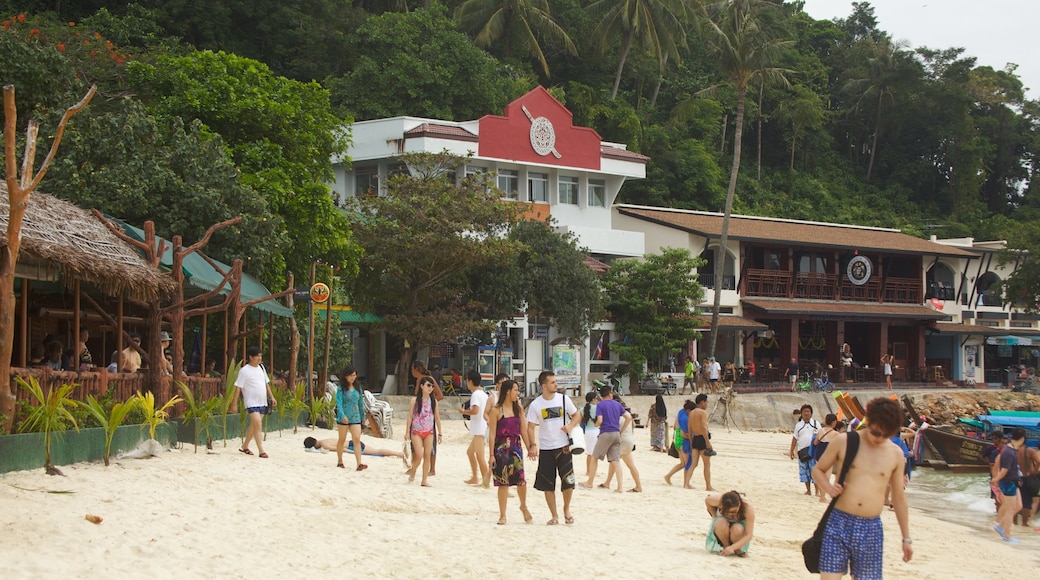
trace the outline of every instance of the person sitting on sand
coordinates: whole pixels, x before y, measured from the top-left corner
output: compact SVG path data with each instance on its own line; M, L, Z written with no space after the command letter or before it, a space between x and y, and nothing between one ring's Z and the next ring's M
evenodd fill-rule
M338 438L332 438L319 440L312 437L306 437L304 441L305 450L309 452L319 452L324 453L330 451L336 451ZM372 448L368 446L362 441L361 448L363 455L386 457L392 456L400 458L404 464L406 468L411 468L406 454L400 451ZM347 441L346 448L349 452L353 452L353 441Z
M753 537L755 514L752 504L736 490L723 493L712 493L705 497L705 505L712 520L705 543L707 551L725 556L736 555L742 557L746 556Z

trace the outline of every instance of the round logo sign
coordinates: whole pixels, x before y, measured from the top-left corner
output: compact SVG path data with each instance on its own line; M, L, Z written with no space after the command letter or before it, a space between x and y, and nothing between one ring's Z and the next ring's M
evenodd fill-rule
M530 142L533 149L538 156L545 156L551 153L557 159L561 158L561 154L555 149L555 141L556 139L554 127L551 121L545 117L539 117L535 118L525 106L521 106L523 111L531 123L530 134Z
M847 270L847 275L852 284L857 285L863 285L870 279L872 272L872 264L869 259L863 256L856 256L848 263Z
M319 304L327 301L330 296L330 289L326 284L319 282L313 285L310 289L310 296L312 301Z

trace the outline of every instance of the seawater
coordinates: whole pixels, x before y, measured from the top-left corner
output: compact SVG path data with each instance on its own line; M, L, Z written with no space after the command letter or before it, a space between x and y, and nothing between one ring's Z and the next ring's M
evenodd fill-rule
M963 525L978 530L990 530L995 519L995 502L990 496L989 473L954 473L949 471L918 467L913 470L911 482L906 490L909 505L941 520Z

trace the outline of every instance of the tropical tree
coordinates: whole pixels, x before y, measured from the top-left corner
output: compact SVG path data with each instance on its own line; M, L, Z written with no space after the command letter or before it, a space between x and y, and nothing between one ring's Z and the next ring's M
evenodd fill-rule
M795 164L795 156L798 140L805 132L821 128L826 118L826 113L820 96L811 90L801 85L797 85L793 87L794 96L784 100L779 104L778 111L779 117L790 125L791 133L789 138L790 144L790 157L789 170L793 172Z
M680 48L687 42L683 24L686 13L685 3L681 0L596 0L586 8L590 18L597 22L591 36L597 40L600 51L604 52L617 38L621 38L620 52L611 95L611 101L616 98L625 64L632 46L636 43L650 52L657 58L662 73L669 57L677 63L681 62Z
M722 281L723 258L728 239L728 231L741 160L741 148L746 97L749 86L755 80L764 79L766 83L787 86L786 70L775 66L784 50L793 45L792 41L784 39L785 31L778 17L777 5L767 0L728 0L706 6L701 21L702 36L722 75L737 92L733 155L719 245L716 247L715 282ZM715 284L712 314L712 328L717 328L722 290L719 283ZM713 332L709 341L709 356L714 356L717 334ZM700 95L712 95L720 88L716 86L701 91Z
M898 63L899 53L908 46L903 41L895 42L886 35L878 39L868 36L858 42L865 56L863 76L847 81L843 89L854 95L854 107L856 111L861 111L869 107L873 109L874 116L868 165L865 180L870 181L874 165L880 131L882 126L882 115L885 102L893 103L896 80L900 68Z
M28 414L19 426L19 432L42 432L44 436L45 470L48 475L64 475L61 471L54 467L51 462L50 447L52 435L64 432L70 425L78 431L79 427L70 409L77 405L71 397L75 384L63 384L57 387L48 387L45 394L35 377L29 377L28 381L20 377L16 377L17 384L27 390L34 401Z
M144 415L144 422L141 428L147 427L149 431L149 438L154 440L157 427L166 422L169 416L169 409L178 403L183 402L179 396L173 396L163 405L157 409L153 392L149 391L143 395L138 391L135 396L137 404Z
M518 220L522 204L502 201L488 174L477 173L458 178L464 171L466 159L445 152L437 154L408 154L401 158L411 171L392 176L388 181L388 196L353 198L348 206L356 242L364 249L359 275L348 290L355 308L386 314L382 324L405 341L396 376L405 378L414 348L490 331L495 322L515 313L515 309L496 304L477 294L470 284L469 273L506 261L519 250L519 243L506 237L510 226Z
M604 276L603 283L607 298L607 308L616 324L616 341L611 343L611 349L629 363L629 372L640 376L643 365L648 361L660 362L667 354L684 349L688 342L699 337L697 330L696 305L702 298L703 292L697 280L697 268L705 262L695 257L687 249L666 248L659 254L645 255L645 260L629 259L615 260Z
M197 399L189 386L177 380L176 384L181 393L186 407L182 417L185 421L191 421L193 426L193 438L195 453L197 453L200 431L206 435L206 449L212 449L212 438L210 432L210 428L215 418L216 414L223 405L223 397L218 395L204 401Z
M514 43L527 49L532 57L537 60L546 76L551 75L542 46L539 42L539 36L561 44L571 54L577 56L577 49L567 32L556 23L551 14L548 0L466 0L456 9L455 18L463 28L473 34L477 46L487 49L500 40L504 44L504 59L511 60Z

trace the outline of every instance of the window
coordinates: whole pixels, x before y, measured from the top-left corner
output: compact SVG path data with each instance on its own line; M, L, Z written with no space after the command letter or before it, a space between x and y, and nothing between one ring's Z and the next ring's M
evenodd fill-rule
M468 176L482 174L489 172L486 167L479 166L467 165L465 169L465 175Z
M548 174L542 173L528 173L528 189L530 197L530 201L544 203L548 203Z
M497 186L502 192L503 199L519 200L519 182L518 171L514 170L500 170L497 179Z
M605 181L601 180L589 180L588 185L588 206L593 207L605 207L606 194L605 187Z
M578 178L570 176L561 176L558 183L559 191L559 203L577 205L578 203Z
M356 169L355 186L355 196L379 196L379 183L378 168L374 167L362 167Z

